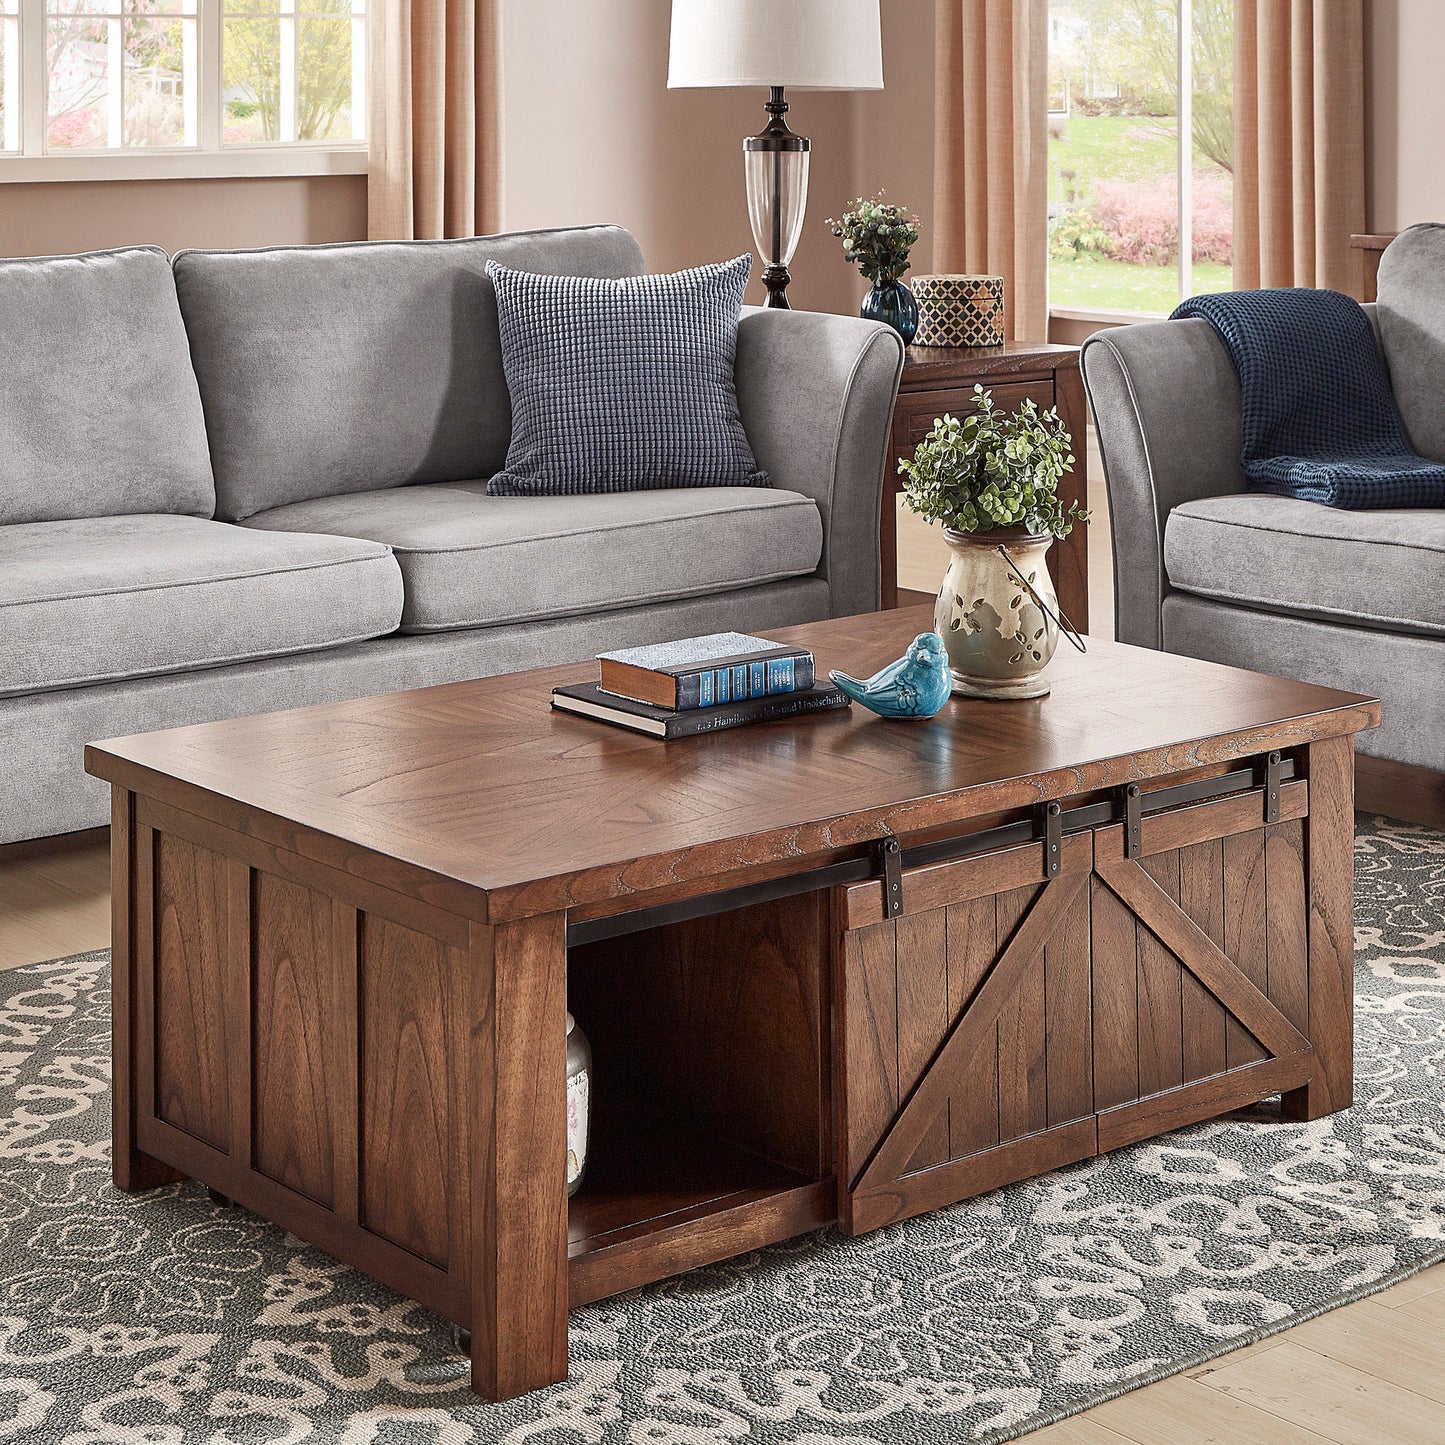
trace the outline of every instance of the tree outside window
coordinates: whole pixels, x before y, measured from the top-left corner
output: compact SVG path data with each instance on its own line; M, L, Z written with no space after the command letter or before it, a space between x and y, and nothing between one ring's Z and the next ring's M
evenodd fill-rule
M348 0L315 0L279 4L274 0L228 0L223 29L224 143L345 140L359 134L360 109L364 102L364 21L359 3L354 9Z
M1050 0L1049 194L1050 304L1052 308L1167 313L1185 296L1232 287L1233 194L1233 0ZM1181 115L1187 132L1180 144Z

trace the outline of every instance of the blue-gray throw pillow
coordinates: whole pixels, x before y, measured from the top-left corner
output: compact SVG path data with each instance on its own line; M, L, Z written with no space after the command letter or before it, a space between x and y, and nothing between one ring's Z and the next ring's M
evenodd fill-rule
M757 465L741 421L734 382L738 322L752 257L744 257L679 272L615 280L535 274L487 262L487 272L496 290L504 369L511 401L512 429L506 465L487 485L491 496L550 496L712 486L767 486L768 477Z

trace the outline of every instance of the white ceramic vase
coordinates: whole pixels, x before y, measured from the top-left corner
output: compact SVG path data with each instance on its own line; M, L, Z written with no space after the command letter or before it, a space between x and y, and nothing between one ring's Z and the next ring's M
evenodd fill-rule
M1016 527L969 534L946 528L944 533L952 558L939 593L935 611L935 629L944 640L955 694L1000 700L1042 697L1051 689L1043 674L1058 645L1057 596L1044 558L1054 538Z

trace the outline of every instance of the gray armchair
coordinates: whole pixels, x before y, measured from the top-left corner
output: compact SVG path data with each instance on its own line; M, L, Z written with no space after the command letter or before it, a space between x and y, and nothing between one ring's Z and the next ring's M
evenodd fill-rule
M1117 636L1121 641L1379 696L1384 702L1383 728L1359 737L1360 753L1379 762L1361 767L1361 804L1430 820L1445 815L1445 512L1432 510L1348 511L1242 490L1240 387L1226 352L1208 322L1189 319L1119 328L1094 334L1084 346L1083 369L1103 455L1114 534ZM1406 230L1384 253L1372 317L1412 444L1422 455L1445 461L1445 225Z

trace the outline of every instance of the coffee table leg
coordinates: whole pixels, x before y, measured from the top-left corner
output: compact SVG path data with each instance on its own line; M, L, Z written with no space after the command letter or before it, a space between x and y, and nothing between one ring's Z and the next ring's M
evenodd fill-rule
M470 1047L472 1328L471 1373L473 1390L497 1402L566 1379L568 1282L566 1170L565 1043L566 956L564 915L556 914L489 926L473 925L470 949L471 1025Z
M1308 750L1309 812L1306 822L1306 856L1309 916L1308 948L1309 1035L1317 1056L1317 1072L1309 1084L1282 1096L1283 1113L1290 1119L1311 1120L1350 1107L1353 1095L1353 1006L1354 972L1353 908L1354 772L1353 737L1345 736L1314 742Z
M112 1168L114 1187L128 1194L148 1191L184 1177L179 1171L142 1152L135 1144L137 1109L136 1098L139 1087L134 1048L136 1024L133 937L136 902L134 894L134 794L116 785L112 790L111 857L112 905L112 1068L113 1090Z

